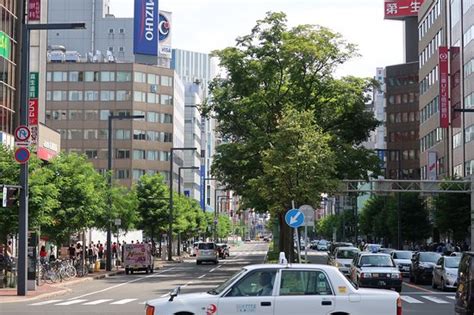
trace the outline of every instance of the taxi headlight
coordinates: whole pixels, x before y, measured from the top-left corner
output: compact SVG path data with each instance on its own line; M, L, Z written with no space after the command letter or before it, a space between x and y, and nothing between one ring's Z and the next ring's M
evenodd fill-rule
M155 310L154 306L146 305L146 315L154 315L154 310Z
M396 279L400 279L400 273L393 273L392 275L391 273L391 278Z
M361 273L361 278L372 278L372 274L370 273Z

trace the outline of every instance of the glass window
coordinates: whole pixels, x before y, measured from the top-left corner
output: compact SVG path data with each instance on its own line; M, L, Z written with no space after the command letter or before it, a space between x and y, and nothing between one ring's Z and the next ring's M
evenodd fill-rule
M106 129L100 129L99 132L99 139L108 139L108 130Z
M52 78L54 82L63 82L67 81L67 72L61 71L54 71L52 75Z
M226 296L226 297L247 296L271 296L273 292L273 287L276 275L276 270L259 270L257 271L251 272L245 276L239 281L235 284Z
M52 95L51 91L46 91L46 99L47 101L51 101L52 99Z
M146 140L146 132L141 130L134 130L133 133L133 139L136 140Z
M157 76L154 74L147 74L147 80L148 84L157 84Z
M158 95L154 93L147 93L147 103L153 103L151 104L157 103L156 100L157 102L157 97Z
M163 86L167 86L172 87L173 85L173 78L168 76L161 76L161 85Z
M172 137L173 139L172 133L164 132L164 137L163 142L171 142L173 141Z
M129 159L130 157L130 150L118 149L116 149L116 153L115 158L118 159Z
M159 160L159 151L155 151L151 150L146 152L147 157L147 161L148 160L152 161Z
M68 132L68 139L71 140L82 140L84 138L83 134L83 130L81 129L69 129Z
M86 121L93 120L98 120L99 117L98 110L85 110L84 115L85 113L85 119Z
M127 169L119 169L116 171L116 175L117 179L126 179L130 178L130 171Z
M127 101L131 100L131 92L126 90L117 90L116 93L117 93L116 97L117 101Z
M47 82L50 82L52 79L52 73L48 71L46 77Z
M283 270L281 275L280 292L280 296L306 295L332 295L332 290L328 280L326 274L321 271L288 270Z
M82 82L83 80L83 72L81 71L70 71L69 74L69 82Z
M83 91L82 91L73 90L69 91L69 101L82 101L83 99Z
M160 122L165 123L172 123L173 117L171 114L162 114L162 121Z
M116 135L116 139L121 140L130 140L130 130L118 129L115 131Z
M136 160L142 160L146 158L146 151L144 150L133 150L133 159Z
M84 74L84 81L89 82L98 82L99 80L99 72L97 71L85 71Z
M131 80L131 72L118 71L117 74L117 82L130 82Z
M100 81L103 82L114 82L115 80L115 72L107 71L101 71L100 74Z
M134 72L134 82L141 83L146 83L146 75L144 73L140 72Z
M52 91L52 100L55 101L65 101L67 100L67 96L66 91Z
M95 149L85 149L85 151L84 152L88 159L96 159L98 156L98 151Z
M159 113L153 112L147 112L147 121L150 122L159 122Z
M146 102L146 94L144 92L138 91L134 91L134 101L137 102Z
M110 110L100 110L100 120L108 120L108 118L110 115Z
M170 157L170 152L164 151L160 151L160 161L169 161Z
M98 101L99 97L99 92L97 91L85 91L84 93L85 97L85 101Z
M103 101L114 101L114 97L115 95L114 91L105 90L101 90L103 91L100 91L100 100Z
M73 120L82 121L83 119L83 111L81 110L69 110L69 120Z
M159 103L166 105L173 105L173 100L172 96L168 95L166 95L162 94L161 97L161 102Z
M141 176L145 175L145 170L139 169L133 169L133 178L134 180L138 180L142 177Z

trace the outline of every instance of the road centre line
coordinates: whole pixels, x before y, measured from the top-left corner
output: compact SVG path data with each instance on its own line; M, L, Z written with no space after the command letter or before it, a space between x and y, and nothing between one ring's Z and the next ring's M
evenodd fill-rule
M104 292L123 286L132 283L145 279L153 277L157 277L156 276L172 270L176 269L176 267L172 267L172 268L161 271L161 272L150 275L143 277L137 278L114 286L108 287L104 289L92 292L85 294L70 299L68 300L73 300L82 298L88 296Z
M415 288L415 289L429 293L436 293L432 291L419 286L404 282L403 283L403 284L411 288Z

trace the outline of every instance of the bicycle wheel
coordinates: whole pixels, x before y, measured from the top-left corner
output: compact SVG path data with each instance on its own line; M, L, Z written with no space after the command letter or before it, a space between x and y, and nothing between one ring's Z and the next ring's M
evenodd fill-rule
M38 273L38 285L41 286L45 284L46 282L45 276L45 272L44 268L40 267Z
M77 271L76 273L76 268L74 266L70 265L66 268L66 271L69 277L72 278L76 277Z
M46 274L46 280L51 283L55 283L59 280L60 276L59 275L56 271L52 270L48 270Z

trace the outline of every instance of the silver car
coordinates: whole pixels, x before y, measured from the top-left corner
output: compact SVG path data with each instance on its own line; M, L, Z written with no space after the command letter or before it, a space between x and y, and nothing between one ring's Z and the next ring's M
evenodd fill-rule
M198 248L196 258L197 265L199 265L206 261L215 263L216 265L218 262L218 253L216 244L213 242L202 242L198 244Z
M413 255L413 251L397 250L392 252L391 251L391 256L394 261L399 269L403 276L410 276L411 260Z
M344 275L349 276L350 274L350 269L352 261L354 258L360 251L358 248L354 247L338 247L335 251L333 260L333 265L339 269Z
M437 288L439 286L440 290L444 291L448 289L456 289L458 284L458 269L461 257L457 256L443 256L439 258L433 270L432 285L433 288Z

